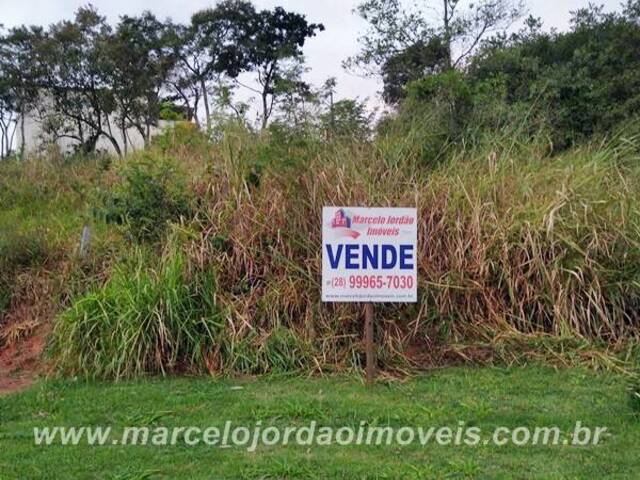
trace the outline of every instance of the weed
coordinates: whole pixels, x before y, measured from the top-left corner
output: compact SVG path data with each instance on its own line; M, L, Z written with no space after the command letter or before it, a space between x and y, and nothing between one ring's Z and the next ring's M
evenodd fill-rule
M100 194L100 204L95 213L109 223L124 224L131 237L138 242L155 241L161 238L166 231L168 222L191 216L191 201L174 162L165 158L156 160L150 155L145 155L141 160L127 163L121 172L122 182L117 184L110 192Z
M207 354L216 344L216 333L222 326L222 317L215 301L216 289L215 278L211 272L191 272L180 252L172 252L160 260L156 270L149 266L153 263L144 251L138 250L130 260L116 266L112 276L105 286L82 297L58 319L53 334L52 353L62 371L71 374L79 374L89 377L108 377L121 378L148 373L163 373L177 371L203 371Z

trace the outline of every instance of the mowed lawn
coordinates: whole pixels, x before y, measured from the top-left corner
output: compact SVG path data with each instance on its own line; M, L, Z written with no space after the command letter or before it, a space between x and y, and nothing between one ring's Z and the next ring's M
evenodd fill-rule
M44 382L25 392L0 398L0 479L132 479L155 478L208 479L307 479L541 478L546 479L637 478L640 474L640 421L633 416L626 391L625 379L616 375L575 369L556 371L549 368L531 367L523 368L451 368L403 381L381 382L372 389L365 388L357 377L228 379L187 378L153 379L120 383ZM261 420L263 426L303 426L314 420L320 426L390 425L396 427L458 427L459 422L482 428L483 439L497 427L524 427L558 426L565 432L571 432L577 420L588 426L606 426L611 434L597 446L517 446L511 445L439 446L432 439L426 447L416 443L406 446L259 446L254 453L242 447L222 448L204 445L188 446L183 443L171 446L33 446L33 427L56 426L110 426L118 432L125 426L175 426L222 427L229 419L235 425L251 426Z

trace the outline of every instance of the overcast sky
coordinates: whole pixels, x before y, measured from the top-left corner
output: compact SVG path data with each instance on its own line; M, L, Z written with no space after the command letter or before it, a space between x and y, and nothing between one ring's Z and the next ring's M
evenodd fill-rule
M341 61L358 51L357 37L366 29L365 23L352 11L360 0L253 0L258 8L271 8L278 6L305 14L311 22L324 24L327 29L305 45L305 54L310 71L306 78L318 87L328 77L336 77L338 81L338 97L367 97L374 103L381 86L374 80L360 78L342 70ZM82 0L0 0L0 23L8 27L24 24L48 25L62 19L71 18L77 8L90 2ZM171 17L174 21L187 22L194 11L215 5L215 0L92 0L92 4L114 24L121 14L134 15L149 9L159 17ZM587 5L589 0L527 0L528 13L542 18L547 29L553 27L562 30L567 27L571 11ZM616 10L621 2L617 0L594 0L596 4L604 3L607 10ZM418 0L436 6L440 4L439 0Z

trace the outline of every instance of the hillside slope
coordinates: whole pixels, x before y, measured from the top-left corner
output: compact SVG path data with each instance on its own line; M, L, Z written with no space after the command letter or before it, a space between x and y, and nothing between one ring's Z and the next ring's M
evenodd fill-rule
M10 343L43 323L53 323L50 357L55 371L92 376L126 377L147 372L186 371L255 373L300 370L318 372L358 369L362 359L360 308L353 305L322 305L319 300L320 258L320 213L322 205L417 206L419 210L419 304L378 307L376 316L380 367L399 371L458 362L510 362L540 357L555 362L615 366L618 360L603 353L624 352L637 339L640 290L640 163L637 137L627 136L549 156L543 142L494 139L452 150L448 162L428 167L416 138L381 138L371 143L350 142L327 144L311 140L279 144L235 128L213 144L192 131L169 132L152 147L113 164L108 160L33 158L24 165L0 164L1 228L8 233L2 239L2 343ZM84 224L91 225L93 237L88 257L78 255L80 235ZM49 284L46 296L35 283Z

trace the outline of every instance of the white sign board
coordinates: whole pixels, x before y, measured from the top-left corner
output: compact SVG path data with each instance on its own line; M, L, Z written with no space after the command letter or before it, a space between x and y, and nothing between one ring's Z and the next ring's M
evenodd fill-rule
M327 302L417 302L417 211L413 208L371 208L349 207L324 207L322 218L322 301Z

